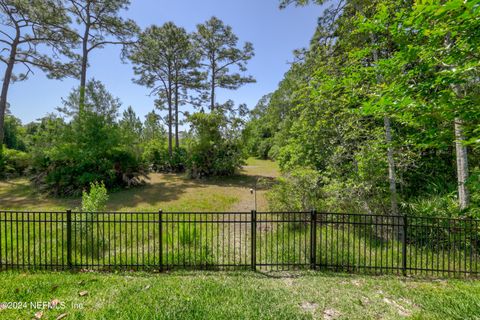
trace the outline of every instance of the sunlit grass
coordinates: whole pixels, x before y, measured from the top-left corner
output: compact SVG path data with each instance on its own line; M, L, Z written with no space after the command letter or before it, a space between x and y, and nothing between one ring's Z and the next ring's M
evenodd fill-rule
M110 199L107 205L107 210L156 211L162 209L166 211L229 211L243 209L248 211L253 208L252 199L249 189L254 186L257 179L263 176L276 176L278 172L276 164L271 161L265 160L249 159L244 169L237 176L202 179L190 179L182 174L150 174L149 179L144 186L123 190L110 192ZM37 211L74 209L80 207L80 198L60 198L48 197L38 192L28 179L24 178L7 181L0 181L0 209L29 210ZM258 194L258 202L261 208L266 207L266 201L262 190ZM243 200L249 204L238 207L234 206Z
M177 272L165 274L120 273L116 274L22 273L11 272L3 274L0 289L0 302L50 302L56 299L65 304L65 309L44 309L44 319L54 319L62 313L68 313L68 319L337 319L477 319L480 315L480 282L455 280L435 281L389 277L374 277L338 274L303 272L286 273L220 272ZM30 319L38 309L26 308L0 310L0 319ZM88 293L80 296L80 292Z

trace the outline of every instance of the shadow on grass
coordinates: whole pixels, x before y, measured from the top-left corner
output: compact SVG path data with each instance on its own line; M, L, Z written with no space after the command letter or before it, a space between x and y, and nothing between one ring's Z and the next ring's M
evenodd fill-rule
M65 208L79 206L79 200L74 198L60 198L50 197L37 191L31 182L26 177L21 179L16 179L12 180L0 181L0 209L21 209L40 210L46 207L51 209L54 208Z
M186 202L194 205L199 196L204 200L208 200L203 194L196 191L206 189L214 202L217 193L229 195L240 191L236 190L215 190L215 188L225 189L232 188L249 189L257 185L257 190L267 189L275 178L242 172L230 177L216 177L201 179L190 179L183 174L151 174L148 182L144 185L128 189L124 189L111 192L108 206L108 210L119 210L141 208L158 207L165 203L176 201L184 198ZM74 209L80 206L80 197L70 198L60 198L47 196L38 192L27 178L7 181L0 181L0 209L45 210L57 209L61 210L69 208ZM187 197L191 195L192 201Z
M170 202L177 200L188 194L196 194L195 190L212 188L213 193L215 188L243 188L248 189L254 187L259 180L266 181L269 183L257 184L257 190L267 189L269 184L273 182L275 178L267 178L260 176L238 174L234 176L226 177L219 177L200 179L190 179L184 175L174 174L161 174L153 176L151 181L145 185L131 189L115 192L110 195L109 208L113 210L118 210L125 207L154 206L158 206L163 203ZM215 194L212 194L212 201L214 201ZM229 193L229 190L224 193Z

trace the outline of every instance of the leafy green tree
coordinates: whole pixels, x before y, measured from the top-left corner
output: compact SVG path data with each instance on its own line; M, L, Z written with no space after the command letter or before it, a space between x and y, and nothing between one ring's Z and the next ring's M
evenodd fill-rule
M333 2L320 18L309 48L297 51L296 60L280 85L257 115L252 116L245 133L248 145L259 147L264 142L270 150L269 154L279 162L283 171L289 172L299 167L312 167L320 173L320 205L326 210L377 212L392 212L394 190L398 193L399 206L403 212L425 214L425 210L418 210L424 203L429 209L438 204L437 214L457 215L461 210L451 210L451 206L441 207L443 203L451 203L456 189L459 195L459 207L462 208L460 186L470 187L471 199L478 199L478 128L478 71L478 57L475 50L478 28L478 5L455 0L440 2L414 3L406 1L350 1ZM461 135L455 136L456 118L461 120ZM473 200L468 213L475 214L479 200ZM291 4L304 5L309 1L283 1L284 5ZM463 149L461 160L451 151ZM464 168L455 175L454 163ZM455 176L464 178L455 185ZM392 191L392 180L397 188ZM320 4L328 1L310 1Z
M0 145L4 139L4 125L9 87L12 82L24 80L37 68L45 72L52 78L60 78L70 75L75 75L77 69L74 63L60 61L60 57L65 57L70 60L75 58L72 49L78 39L75 34L69 27L70 19L66 12L62 1L52 0L37 0L33 1L19 0L0 0L0 62L5 63L5 68L0 98ZM14 70L20 68L19 74L14 74ZM51 49L51 54L46 50L42 46Z
M87 91L86 101L90 101L90 96L97 97L100 108L90 107L88 103L79 117L79 99L71 99L74 103L67 110L73 112L69 122L53 117L47 119L40 125L46 129L38 130L38 136L33 147L34 151L34 180L38 187L48 193L59 196L70 195L78 195L93 182L103 181L106 187L110 189L134 186L143 183L146 172L141 159L141 155L135 143L125 138L123 128L112 115L116 113L120 104L118 99L114 98L100 86L93 86L94 92ZM79 97L77 89L71 96Z
M117 119L119 110L121 106L120 100L109 93L103 84L99 80L92 79L87 84L85 88L85 95L83 105L83 110L104 116L106 120L113 123ZM66 99L63 99L63 107L57 108L57 111L71 118L80 117L81 103L81 95L82 89L78 88L73 90Z
M473 1L466 2L452 0L439 3L415 3L409 11L403 12L402 16L406 23L404 28L399 29L397 41L402 42L409 41L409 48L403 48L391 62L393 66L400 66L400 70L392 68L394 72L401 71L400 75L406 74L391 88L393 93L397 94L400 90L408 92L409 100L403 101L404 105L408 103L410 108L416 116L415 120L426 120L432 116L451 123L453 130L451 138L455 143L456 154L458 195L459 207L463 210L469 207L469 192L468 188L469 172L468 146L478 144L478 137L473 128L477 127L480 122L480 115L477 108L480 97L478 88L480 68L477 50L480 36L478 16L480 12L479 6ZM416 85L410 85L415 81Z
M146 114L143 126L142 137L143 141L147 142L156 140L161 141L166 138L166 133L164 128L161 122L161 116L159 115L154 110Z
M140 119L136 114L132 107L130 106L123 112L123 116L120 121L120 125L122 128L126 133L130 133L136 136L140 139L142 134L143 126L143 125Z
M89 191L84 190L82 193L82 205L81 207L83 212L92 213L106 210L106 206L108 199L108 195L107 190L103 182L92 182L89 186Z
M10 149L13 149L21 151L26 151L27 146L26 143L26 131L21 122L21 120L7 113L5 120L4 129L5 134L4 139L5 146Z
M238 48L238 38L233 32L232 28L216 17L213 17L203 24L197 25L197 30L194 36L195 46L203 60L201 64L206 69L208 81L205 86L209 88L210 111L214 111L216 104L216 89L221 88L233 90L237 89L245 84L256 82L252 76L242 76L239 72L235 72L230 69L235 66L241 72L245 72L247 63L254 55L253 45L247 41L242 48Z
M192 137L187 146L188 155L187 164L187 172L190 177L196 178L200 178L212 176L224 176L233 175L241 166L244 162L245 155L242 150L240 137L236 125L238 122L234 119L227 117L222 111L216 110L208 114L203 112L198 112L191 115L188 120L191 125L191 132Z
M295 212L308 211L320 206L319 204L321 197L321 188L319 188L321 180L320 174L315 170L301 168L303 169L297 169L280 178L268 193L267 196L269 203L270 209L277 212L288 211Z
M262 97L254 109L250 113L249 121L247 123L242 137L246 150L249 154L266 160L269 156L269 153L273 145L273 138L274 134L272 122L268 118L269 111L268 109L270 102L271 95L267 95Z

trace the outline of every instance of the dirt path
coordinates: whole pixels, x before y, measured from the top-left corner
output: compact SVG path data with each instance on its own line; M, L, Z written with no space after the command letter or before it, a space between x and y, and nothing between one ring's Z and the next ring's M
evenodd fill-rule
M257 212L268 211L268 202L266 196L268 189L268 184L272 182L279 174L278 168L274 162L261 160L249 159L248 165L244 166L241 173L248 177L247 182L241 187L242 191L236 194L240 195L238 201L232 205L229 211L247 213L255 208L255 196L250 190L257 186L256 197L256 206ZM250 216L247 214L227 215L221 218L231 222L225 224L226 227L222 228L221 239L229 239L227 245L231 247L234 254L234 261L241 263L242 252L250 243L250 225L245 223L237 223L241 221L250 221Z
M257 190L256 195L257 201L256 205L259 212L268 210L268 202L266 198L267 189L264 185L279 176L279 168L275 162L263 160L249 159L248 164L244 166L241 172L242 174L251 178L251 185L247 185L243 186L244 192L241 192L239 200L231 207L230 211L237 212L249 212L255 208L255 196L249 191L257 185Z

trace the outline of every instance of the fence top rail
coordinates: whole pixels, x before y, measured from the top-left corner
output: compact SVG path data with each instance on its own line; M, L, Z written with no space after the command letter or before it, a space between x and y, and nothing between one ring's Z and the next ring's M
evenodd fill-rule
M203 214L218 215L228 214L230 215L235 214L250 215L252 212L217 212L205 211L185 212L153 211L75 211L71 210L70 213L75 214L93 214L91 213L100 214L111 214L142 215L159 215L157 214L169 215L173 214L180 215L205 215ZM68 210L60 211L40 211L18 210L0 210L0 214L3 213L13 213L44 214L66 214Z
M90 214L94 213L99 214L130 215L202 215L250 215L253 211L245 212L216 212L208 211L180 212L158 211L86 211L75 211L71 210L57 211L53 210L49 211L10 210L0 210L0 214L29 214L40 215L49 214L62 215L67 213L67 211L75 215ZM360 217L371 217L376 219L385 218L394 218L399 219L408 218L412 223L416 220L427 221L439 221L462 222L469 222L480 223L480 219L471 217L452 217L430 216L397 215L381 215L366 213L347 213L333 212L315 211L318 216L329 216ZM267 215L271 214L278 215L309 214L313 211L295 211L273 212L268 212L256 212L257 215Z

